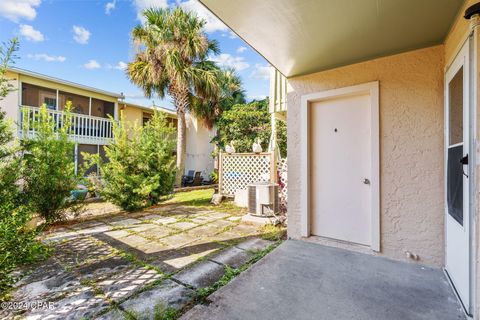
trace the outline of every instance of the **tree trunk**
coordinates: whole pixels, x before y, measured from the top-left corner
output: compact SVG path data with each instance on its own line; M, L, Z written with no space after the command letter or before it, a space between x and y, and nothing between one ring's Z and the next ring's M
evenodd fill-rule
M184 111L180 112L177 111L178 118L177 139L177 160L176 158L177 170L175 184L177 186L181 186L182 177L184 173L185 169L186 147L186 128L185 113Z
M174 104L176 108L178 118L177 135L177 147L176 170L177 168L175 183L176 187L180 187L185 170L186 146L186 128L185 113L188 109L189 103L188 89L176 88L171 88L171 95L173 99Z

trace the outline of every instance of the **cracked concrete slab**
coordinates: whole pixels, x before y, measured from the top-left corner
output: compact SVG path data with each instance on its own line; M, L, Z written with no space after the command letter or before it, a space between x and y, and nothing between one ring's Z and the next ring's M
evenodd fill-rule
M236 247L245 250L255 251L262 250L266 249L266 248L274 243L274 242L268 240L264 240L259 238L254 238L247 240L236 245Z
M194 298L194 291L170 280L165 280L161 284L141 293L138 295L122 303L120 306L129 312L133 313L137 319L154 319L156 311L161 313L160 309L173 308L177 310L182 308Z
M235 247L231 247L222 251L218 254L210 258L209 260L222 264L227 265L233 268L238 268L249 261L249 260L253 255L252 253Z
M211 285L220 279L223 275L225 270L223 266L213 262L207 260L199 263L174 275L173 278L182 283L186 284L195 288L203 288Z

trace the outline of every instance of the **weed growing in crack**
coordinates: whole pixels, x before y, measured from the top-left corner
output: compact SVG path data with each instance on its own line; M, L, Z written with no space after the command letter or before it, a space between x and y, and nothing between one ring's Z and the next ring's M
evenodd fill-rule
M229 266L225 266L225 272L223 276L216 282L212 285L208 287L202 288L196 290L196 298L197 302L201 303L205 302L207 297L214 292L228 283L234 278L247 269L266 255L279 245L282 241L278 241L273 244L262 250L252 251L254 254L247 263L236 269Z

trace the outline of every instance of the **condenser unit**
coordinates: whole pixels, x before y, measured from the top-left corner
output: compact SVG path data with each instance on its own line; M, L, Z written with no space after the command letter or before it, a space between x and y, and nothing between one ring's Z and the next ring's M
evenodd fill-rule
M279 202L278 185L266 182L259 182L247 186L248 196L248 213L254 216L269 217L273 216L279 212Z

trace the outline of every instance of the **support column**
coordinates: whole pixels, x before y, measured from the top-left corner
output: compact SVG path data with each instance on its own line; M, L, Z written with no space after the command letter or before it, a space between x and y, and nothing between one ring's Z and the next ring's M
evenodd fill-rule
M78 143L75 143L74 152L74 158L75 174L79 173L78 172Z
M118 103L119 102L115 102L114 107L114 118L117 122L119 118Z

